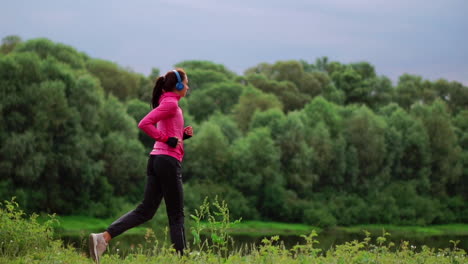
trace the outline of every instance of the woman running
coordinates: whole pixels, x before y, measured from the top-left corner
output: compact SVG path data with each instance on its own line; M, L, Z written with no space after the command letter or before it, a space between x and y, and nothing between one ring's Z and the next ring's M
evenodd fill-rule
M183 251L186 245L184 226L184 208L181 164L184 154L183 140L189 138L193 135L192 127L184 127L184 120L182 111L178 104L179 100L184 97L189 89L187 75L183 69L177 69L168 72L157 79L152 96L152 104L153 110L146 115L137 126L156 141L148 159L147 170L147 180L143 201L134 209L121 217L109 226L105 232L89 235L89 244L90 256L98 263L101 256L106 249L109 241L129 229L139 225L151 219L155 214L163 198L166 205L170 228L170 236L174 247L179 254L183 256Z

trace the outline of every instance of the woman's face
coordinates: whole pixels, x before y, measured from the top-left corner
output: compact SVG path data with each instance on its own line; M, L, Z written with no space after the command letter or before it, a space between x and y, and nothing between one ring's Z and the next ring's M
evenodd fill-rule
M186 78L183 80L184 88L185 89L178 91L176 89L177 95L178 93L181 97L185 97L185 96L187 92L190 88L188 84L188 77L186 74Z

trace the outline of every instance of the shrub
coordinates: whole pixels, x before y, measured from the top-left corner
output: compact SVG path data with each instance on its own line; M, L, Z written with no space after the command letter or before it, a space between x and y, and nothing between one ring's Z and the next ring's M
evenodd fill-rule
M33 213L30 217L26 217L23 211L19 209L18 203L16 203L14 198L10 201L5 201L4 204L0 203L0 256L5 256L12 257L23 256L36 251L48 248L52 238L53 233L51 225L55 221L53 215L49 220L42 224L38 223L37 219L38 215Z
M303 221L304 222L310 225L321 227L325 228L335 226L337 222L336 218L335 218L325 206L317 203L304 210Z

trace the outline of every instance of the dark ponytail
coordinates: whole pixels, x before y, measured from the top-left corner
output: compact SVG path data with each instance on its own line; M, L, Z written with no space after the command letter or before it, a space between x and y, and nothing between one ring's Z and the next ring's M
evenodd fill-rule
M160 98L163 93L163 91L168 92L173 91L177 82L177 78L174 72L172 71L168 71L164 76L160 76L156 81L155 85L153 89L151 104L153 108L153 109L159 106L159 102ZM186 77L186 74L184 70L180 68L175 69L177 70L180 75L182 81L184 81Z
M157 80L155 85L153 89L152 99L151 104L154 110L159 104L159 99L163 92L164 82L165 84L165 78L164 76L160 76Z

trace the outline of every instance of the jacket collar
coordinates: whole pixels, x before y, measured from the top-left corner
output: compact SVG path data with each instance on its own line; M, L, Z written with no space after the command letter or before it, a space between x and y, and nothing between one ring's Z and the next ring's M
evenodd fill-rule
M174 92L164 92L161 96L160 100L162 100L164 98L168 97L172 97L178 100L182 99L180 98L182 97L178 94Z

